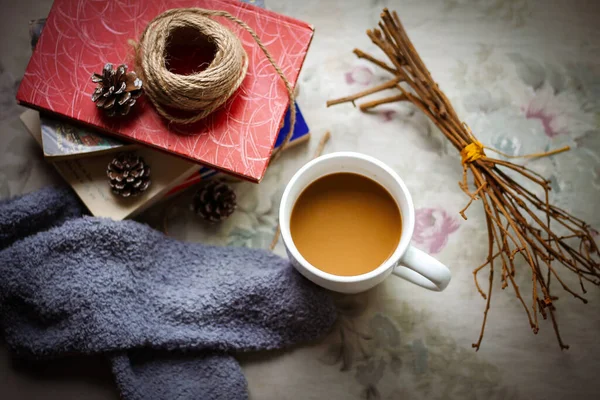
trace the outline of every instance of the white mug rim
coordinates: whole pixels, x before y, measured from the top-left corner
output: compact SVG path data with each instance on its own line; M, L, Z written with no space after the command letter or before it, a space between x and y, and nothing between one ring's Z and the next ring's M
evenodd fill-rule
M316 158L307 163L296 172L288 183L282 196L279 213L281 235L287 249L300 264L311 273L328 281L343 283L354 283L366 281L378 276L395 267L407 250L413 235L415 214L412 198L404 182L396 172L383 162L371 156L355 152L334 152ZM391 193L401 213L402 219L402 231L398 245L390 257L378 267L364 274L352 276L339 276L321 270L309 263L302 255L296 247L291 236L289 225L293 204L290 208L290 215L284 215L291 191L303 174L319 163L332 158L352 158L373 164L385 171L399 186L406 200L408 210L404 209L399 203L398 199ZM303 189L315 181L321 177L309 181ZM382 185L389 192L388 188Z

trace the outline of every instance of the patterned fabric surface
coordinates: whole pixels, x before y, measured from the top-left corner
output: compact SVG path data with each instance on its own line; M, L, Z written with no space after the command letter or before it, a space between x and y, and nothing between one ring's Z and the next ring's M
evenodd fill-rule
M407 104L389 104L365 115L347 104L325 109L325 100L354 93L386 80L387 74L352 55L354 47L377 54L364 32L376 25L383 6L397 10L418 51L460 115L484 144L514 155L543 151L570 145L571 152L525 163L552 181L551 201L600 229L600 216L595 209L600 192L600 4L596 2L543 0L343 1L269 1L267 7L315 24L316 34L300 79L299 104L314 135L310 144L289 150L267 173L262 184L234 183L239 202L238 211L221 226L205 226L188 208L191 192L147 211L140 219L185 240L235 246L268 247L274 234L279 200L286 182L311 156L323 131L331 130L333 137L324 151L352 150L374 155L396 169L411 190L418 214L413 243L450 266L454 278L446 291L433 294L392 276L371 292L337 299L342 315L335 330L324 341L282 353L240 355L253 399L537 399L598 398L600 343L595 340L600 328L600 288L588 287L586 306L556 286L558 320L563 339L572 348L560 352L550 321L541 321L541 331L535 336L512 289L502 291L497 281L481 351L471 349L479 334L485 303L475 289L472 272L487 256L486 229L480 204L470 207L467 222L457 214L468 201L457 185L462 173L459 154L422 114ZM2 15L0 81L2 134L0 138L0 199L59 181L17 119L20 111L12 99L29 55L26 22L47 12L49 0L38 10L19 5L12 15ZM75 398L82 393L93 399L116 398L110 390L75 373L61 380L40 378L12 368L5 350L1 350L0 369L8 371L0 380L15 397L28 399L51 392L46 398ZM516 280L527 294L532 275L527 267L519 269ZM565 282L577 289L577 280L563 271ZM284 254L281 242L275 251Z

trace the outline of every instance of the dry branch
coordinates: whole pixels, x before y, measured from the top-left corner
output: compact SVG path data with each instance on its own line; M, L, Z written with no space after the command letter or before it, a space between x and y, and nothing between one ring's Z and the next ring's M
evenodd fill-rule
M476 288L486 301L480 335L473 348L480 349L490 306L494 276L500 275L503 289L510 286L524 308L530 325L535 334L539 329L538 312L545 320L549 313L561 349L566 349L559 332L554 303L559 299L552 295L550 286L552 277L570 294L586 303L586 299L571 289L559 275L557 267L562 266L578 276L582 292L586 293L583 280L600 287L600 253L588 225L583 221L549 203L550 182L526 167L508 161L487 157L483 146L460 119L447 98L437 85L409 39L396 13L384 9L378 29L368 30L367 35L387 56L389 64L357 49L353 50L356 55L393 74L393 78L385 83L354 95L326 102L328 106L356 100L388 89L398 89L397 95L363 103L359 109L366 111L381 104L399 101L408 101L424 112L462 155L463 177L458 186L471 198L460 214L466 220L465 213L474 201L481 200L486 217L489 250L486 261L473 271ZM529 301L522 297L520 288L515 281L516 274L531 271L531 296ZM486 293L478 283L477 275L484 267L489 267L489 285ZM534 182L544 193L543 200L526 188L522 181ZM529 157L547 156L569 149L564 148L547 153L530 155ZM467 179L469 172L473 179L471 190ZM556 228L569 233L558 235ZM522 265L529 267L521 270L516 268ZM523 260L525 264L517 264L517 259ZM493 150L507 157L512 157Z

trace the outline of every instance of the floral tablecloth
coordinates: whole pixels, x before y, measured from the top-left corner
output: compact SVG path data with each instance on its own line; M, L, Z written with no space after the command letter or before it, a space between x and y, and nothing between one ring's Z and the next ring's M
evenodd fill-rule
M313 23L317 31L301 77L298 101L314 136L310 144L291 149L269 170L262 184L234 183L240 205L232 218L218 226L204 226L189 210L190 193L149 210L139 218L163 230L165 222L170 235L185 240L219 244L268 248L274 234L278 203L284 187L294 172L310 158L321 134L330 129L333 136L324 152L351 150L373 155L394 167L412 192L418 214L413 244L435 255L452 269L453 281L444 293L431 293L393 277L366 294L338 297L341 316L337 328L323 341L284 352L240 355L253 399L513 399L599 398L600 344L600 289L589 286L586 306L558 288L557 314L563 339L572 348L560 352L550 321L542 321L539 334L533 335L522 308L509 287L502 293L498 280L483 343L478 353L470 346L478 338L485 303L474 288L472 271L487 255L486 231L480 204L469 208L467 222L458 215L467 199L458 186L462 171L457 152L422 114L407 104L389 104L365 115L347 104L326 109L325 100L357 92L386 79L386 74L352 55L354 47L376 53L364 30L375 27L384 6L397 10L418 51L461 116L483 143L512 155L538 152L570 145L571 152L527 162L528 166L552 180L551 201L600 229L600 214L596 213L600 189L600 10L599 2L514 0L374 1L271 1L267 5L272 9ZM50 2L40 1L43 12L19 5L12 15L3 14L0 88L2 92L0 151L0 195L3 199L59 180L42 160L39 151L18 121L19 108L12 103L17 78L22 74L27 58L26 32L17 33L17 25L46 12ZM109 399L115 396L110 385L98 384L78 374L60 373L60 379L44 379L12 367L4 349L0 358L0 385L16 398L81 398ZM517 282L525 288L532 278L527 267L517 272ZM284 256L281 243L274 251ZM577 284L567 273L565 281Z

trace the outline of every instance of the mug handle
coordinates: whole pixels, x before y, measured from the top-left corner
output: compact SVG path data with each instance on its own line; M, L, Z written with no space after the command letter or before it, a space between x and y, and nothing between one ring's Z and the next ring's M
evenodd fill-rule
M410 282L427 289L434 291L443 291L447 286L451 279L451 274L449 269L438 260L424 252L410 245L400 261L398 265L394 269L392 273Z

